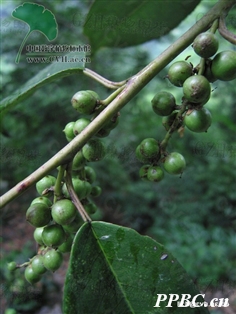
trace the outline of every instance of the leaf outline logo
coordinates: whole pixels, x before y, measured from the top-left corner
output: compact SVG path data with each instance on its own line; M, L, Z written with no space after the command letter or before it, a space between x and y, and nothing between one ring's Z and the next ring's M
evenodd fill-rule
M47 9L42 5L30 2L26 2L14 9L12 13L12 17L24 22L29 26L29 30L22 42L16 57L15 63L19 63L21 53L26 41L31 33L32 31L37 31L43 34L49 42L57 38L58 32L58 25L55 16L51 11Z

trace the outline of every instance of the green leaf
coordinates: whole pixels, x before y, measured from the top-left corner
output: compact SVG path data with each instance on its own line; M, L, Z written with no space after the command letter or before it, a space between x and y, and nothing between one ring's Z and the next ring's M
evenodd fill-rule
M18 53L16 59L16 63L18 63L20 58L21 52L25 43L31 32L38 31L45 35L46 38L50 41L54 40L57 36L58 32L58 26L54 14L43 6L35 3L26 2L22 5L18 6L12 13L13 17L22 21L29 25L29 30L24 39L21 45Z
M176 0L172 1L160 0L149 1L143 0L128 0L113 1L95 0L87 16L84 26L84 34L88 36L90 40L90 43L94 52L99 48L104 46L111 47L125 47L140 44L147 41L158 38L168 33L178 25L187 15L191 13L201 0L190 1L182 0Z
M27 82L13 94L4 99L0 103L0 111L1 115L5 113L19 103L34 93L37 89L46 84L56 80L57 79L74 74L80 73L85 67L85 62L74 62L76 58L81 59L85 57L85 53L81 52L80 54L75 56L73 53L63 56L63 60L68 62L56 62L46 67L42 70L35 76Z
M186 314L190 312L196 314L204 314L209 313L207 309L203 307L196 308L184 307L178 308L176 302L172 302L173 307L166 308L169 298L164 302L160 302L160 307L155 307L157 300L157 294L179 294L190 294L193 296L199 294L193 283L177 260L160 244L151 238L146 236L141 236L135 230L104 222L92 222L91 224L85 223L80 229L75 237L72 249L69 268L67 272L64 290L63 309L63 314L85 314L89 313L98 314L140 314L165 313ZM204 301L200 297L197 301Z

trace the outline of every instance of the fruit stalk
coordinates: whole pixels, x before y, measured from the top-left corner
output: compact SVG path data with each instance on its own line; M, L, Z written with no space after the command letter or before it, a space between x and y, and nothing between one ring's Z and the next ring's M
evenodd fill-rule
M78 197L73 188L72 180L71 175L71 164L69 164L67 169L66 172L65 180L68 191L70 195L71 199L73 202L84 222L91 222L91 219L83 207L83 206L78 198Z
M162 154L164 153L168 144L168 142L170 139L173 133L176 129L177 128L180 121L180 120L184 119L182 118L182 114L186 111L187 103L186 105L184 101L173 123L160 144L160 147Z
M194 38L200 33L209 29L214 20L220 17L223 11L228 10L236 3L236 0L219 0L210 10L173 44L172 44L154 60L137 74L128 80L124 88L118 96L78 135L69 143L55 155L43 165L22 181L6 193L0 198L0 208L4 207L9 202L20 195L39 180L52 171L52 170L61 165L70 162L74 155L84 146L87 141L101 129L103 125L127 104L140 90L146 86L149 81L153 78L176 57L193 42ZM119 84L110 84L115 88L121 87Z

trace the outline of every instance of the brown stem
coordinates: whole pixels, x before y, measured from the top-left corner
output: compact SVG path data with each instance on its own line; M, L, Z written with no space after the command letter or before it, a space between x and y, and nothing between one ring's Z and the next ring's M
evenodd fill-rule
M84 222L89 222L93 221L91 219L85 210L78 197L74 190L72 182L71 173L71 163L66 172L65 180L68 192L69 192L71 199L74 204L79 212L79 213L82 218Z

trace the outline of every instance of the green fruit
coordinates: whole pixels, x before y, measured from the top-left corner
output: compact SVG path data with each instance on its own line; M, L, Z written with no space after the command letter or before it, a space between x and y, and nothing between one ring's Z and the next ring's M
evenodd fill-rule
M91 90L87 90L85 91L89 93L97 100L101 99L100 98L99 95L95 92Z
M182 87L186 79L192 75L193 71L192 72L192 67L188 62L184 61L177 61L170 66L167 77L169 77L168 78L172 84L178 87Z
M211 61L211 59L207 59L205 62L205 67L203 75L208 81L212 83L216 81L217 79L213 74L211 70L212 59Z
M93 186L90 194L92 197L97 197L101 195L102 190L100 186Z
M41 255L36 255L33 259L31 263L31 266L34 273L40 275L44 274L47 270L43 264L43 256Z
M84 205L84 209L85 209L87 213L92 215L93 214L97 211L97 206L93 203L90 202L90 203Z
M140 178L144 180L148 180L147 177L148 170L150 167L150 165L144 165L140 168L139 173Z
M140 161L140 162L145 163L149 162L149 159L147 157L143 156L140 150L140 145L138 145L135 151L136 158Z
M204 104L209 100L211 93L211 88L210 84L206 78L204 76L200 75L194 75L186 79L186 80L183 85L183 89L184 97L189 101L193 103Z
M70 141L75 137L73 130L75 122L69 122L65 127L63 131L65 134L67 140Z
M50 175L47 175L36 183L36 189L39 194L42 195L45 190L49 189L54 186L56 182L56 178Z
M91 114L94 112L97 102L97 100L91 92L87 91L79 91L72 97L71 101L73 108L77 110L80 114Z
M72 243L73 243L74 235L73 237L70 233L67 237L66 241L63 243L58 247L58 251L60 251L62 253L66 253L71 251Z
M73 132L75 136L79 134L90 124L90 120L85 118L81 118L77 120L74 124L73 128Z
M86 159L85 159L81 150L77 152L73 159L72 164L72 169L73 171L80 170L84 167L86 163Z
M224 81L228 81L232 80L236 78L236 51L227 50L219 53L215 56L212 62L211 69L213 75L218 79Z
M84 168L85 172L85 176L86 180L87 181L92 184L96 179L96 173L92 167L86 166Z
M56 249L52 249L48 251L43 256L43 263L46 269L53 271L53 272L57 270L61 265L63 261L63 257L61 252L54 250Z
M157 166L151 166L148 168L147 175L147 179L150 181L157 182L161 181L164 177L164 172L161 167Z
M63 229L67 232L72 233L76 233L83 223L83 222L82 218L81 218L79 213L78 212L74 220L68 225L63 225Z
M11 272L16 270L17 268L17 263L13 261L13 262L8 263L7 266L8 270L11 271Z
M82 149L82 152L86 160L91 162L94 161L98 161L104 158L104 157L106 153L105 147L102 141L98 139L91 139L86 143Z
M201 108L200 110L189 110L186 114L184 120L185 126L190 130L194 132L206 132L210 126L211 125L212 119L211 114L209 110L205 108Z
M145 138L138 146L136 150L136 156L138 160L145 163L150 161L158 160L159 156L159 145L157 141L153 138Z
M110 131L103 128L101 129L97 132L95 136L101 138L109 136L110 132Z
M71 223L74 219L76 215L77 211L77 210L74 204L69 200L65 199L61 199L53 204L51 211L51 214L53 219L57 224L64 225Z
M61 225L54 224L52 225L45 226L42 233L42 239L45 245L49 247L57 247L65 241L65 232Z
M165 158L164 165L164 169L170 174L176 175L178 174L182 174L182 173L186 166L186 163L184 157L180 154L176 152L172 152Z
M53 206L52 205L52 203L50 199L46 197L42 196L40 197L38 197L34 199L31 203L31 205L35 204L36 203L41 203L47 205L49 207Z
M84 181L77 178L72 178L72 182L74 190L80 200L84 199L85 198L87 194L87 190L88 188ZM68 192L66 184L63 184L62 189L62 191L65 196L65 197L70 198L69 192Z
M42 227L46 225L50 222L51 218L51 212L49 207L43 203L35 203L29 207L26 213L26 219L32 226L37 227Z
M110 119L104 126L103 128L108 131L111 131L112 130L118 125L119 121L119 115L116 115Z
M88 197L91 193L92 189L92 187L90 183L86 181L84 181L84 184L85 194L84 198Z
M217 51L219 46L219 43L217 38L215 34L208 32L204 33L202 33L198 35L195 39L193 43L193 48L196 54L203 58L209 58L214 55Z
M163 116L167 116L172 113L173 110L175 109L176 103L174 96L170 93L165 91L160 91L162 92L158 92L154 97L151 102L152 102L152 107L154 112L158 115Z
M41 279L41 275L38 274L34 272L31 265L27 266L24 273L25 277L26 280L31 284L37 283Z
M33 236L36 242L40 245L44 245L44 243L42 239L42 234L44 227L39 227L35 229Z

